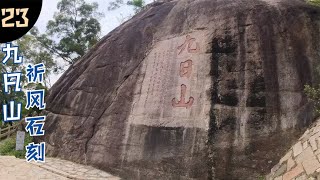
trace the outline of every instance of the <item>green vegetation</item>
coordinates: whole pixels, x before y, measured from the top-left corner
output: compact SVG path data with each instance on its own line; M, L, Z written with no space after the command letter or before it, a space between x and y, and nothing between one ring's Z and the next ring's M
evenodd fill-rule
M0 78L0 104L7 104L11 101L20 102L24 104L25 104L26 100L24 92L15 92L13 91L14 87L12 86L9 87L10 92L9 94L3 93L4 89L3 84L4 86L3 78ZM0 65L0 72L1 74L5 73L20 72L22 73L21 81L22 87L24 87L26 83L25 73L25 67L21 64L14 64L12 60L9 60L5 66L1 62ZM19 52L19 55L23 55L23 57L28 50L29 50L28 46L24 46L25 44L20 42L24 41L24 37L23 39L12 42L13 44L14 45L20 45L21 43L21 49L20 47L21 52ZM5 123L4 125L2 120L0 123L0 127L7 126ZM0 59L4 59L3 58L5 54L4 53L0 53ZM24 61L28 63L28 61L25 57ZM0 114L2 114L2 108L0 108ZM22 114L23 116L27 114Z
M11 43L19 46L19 55L24 56L24 64L14 64L11 59L6 65L0 64L0 73L22 72L22 78L21 82L23 89L33 90L34 89L46 89L46 96L48 96L48 90L51 85L48 76L53 73L58 73L63 69L58 64L58 59L63 60L71 64L75 63L82 56L93 46L98 42L101 29L98 19L102 14L97 11L98 7L98 3L87 3L83 0L61 0L57 5L58 10L55 14L52 20L48 21L46 33L42 34L34 27L30 32L30 33ZM44 63L46 70L44 77L44 84L27 84L25 76L25 67L26 63L35 64ZM5 94L3 91L3 78L0 78L0 104L8 104L10 101L21 102L24 108L26 101L24 92L14 92L12 86L9 94ZM40 115L41 111L36 108L26 110L23 108L22 116ZM5 53L0 53L0 59L3 59ZM7 125L0 121L0 126L6 127ZM2 114L2 108L0 108L0 114Z
M28 63L35 64L42 63L44 64L46 68L45 79L45 86L49 86L47 85L50 84L48 76L53 73L58 73L61 69L58 65L56 58L57 60L57 58L53 56L51 52L45 48L44 47L37 39L36 37L31 34L28 34L17 40L15 44L19 45L19 52L24 58L24 63ZM30 33L34 33L37 29L33 29Z
M308 0L307 2L313 5L315 5L320 6L320 0Z
M93 46L98 42L101 29L98 19L104 15L98 12L98 3L87 3L83 0L61 0L57 5L58 12L55 13L53 19L47 23L47 29L45 34L40 34L38 30L35 27L31 32L31 33L47 52L52 55L56 58L60 58L69 63L69 64L73 64L78 60Z
M17 151L15 150L16 142L16 138L17 137L13 136L1 141L0 142L0 155L13 156L18 157L16 158L21 158L21 159L25 158L26 151L25 149L22 151ZM26 135L24 145L26 146L30 143L32 142L32 137L30 137L26 132Z
M308 97L310 101L312 101L314 104L315 112L317 117L320 116L320 86L314 87L309 86L311 85L306 85L304 90Z
M258 180L264 180L267 179L263 176L260 176L259 175Z
M50 86L49 75L53 73L58 73L63 69L58 64L58 60L63 60L69 64L73 64L98 42L101 29L98 19L104 15L98 12L98 3L88 3L84 0L60 0L57 5L58 12L55 13L53 19L48 21L45 34L41 34L35 26L28 34L17 40L12 42L13 45L19 45L19 55L24 57L23 64L14 64L12 60L10 60L4 65L0 62L0 73L22 72L21 86L24 90L28 89L29 90L45 89L45 95L48 96L48 90ZM28 63L33 64L44 63L46 70L44 77L44 84L27 84L25 66ZM25 92L14 92L12 86L8 95L3 92L3 78L0 78L0 104L8 104L10 101L21 102L24 108L26 104ZM0 142L0 155L13 155L24 159L25 151L15 151L15 137L11 137ZM42 111L35 107L28 110L22 108L22 117L31 116L36 116L40 115ZM4 128L16 123L4 123L1 120L0 124L0 128ZM26 135L25 145L32 142L32 138ZM0 53L0 59L3 59L5 53ZM0 108L0 114L2 114L2 108Z
M3 120L0 124L0 128L3 129L8 127L11 126L15 125L16 123L20 123L19 122L5 123L3 123ZM1 140L0 139L0 141L1 141Z
M310 102L313 102L315 115L317 117L315 118L320 117L320 84L316 84L311 86L312 85L306 84L304 90L305 94L307 95ZM316 71L315 78L315 79L318 83L320 79L320 65L316 66L315 67L315 73ZM320 0L316 0L318 1L320 2ZM320 3L318 4L320 5Z
M135 11L135 13L138 13L145 5L145 1L143 0L126 0L128 1L120 0L116 0L109 3L109 5L108 10L113 10L117 9L126 4L127 5L133 7Z
M12 42L14 46L15 45L19 45L19 55L24 56L24 62L29 63L34 63L32 64L40 63L42 58L45 60L43 57L43 53L35 53L33 47L38 45L33 44L31 39L29 35L27 35L22 38L16 41ZM21 86L25 89L30 89L28 90L37 89L44 89L47 91L46 80L44 83L44 85L40 84L27 84L25 75L26 73L24 64L14 64L12 60L9 60L6 65L0 64L0 73L22 72L21 81ZM4 88L3 86L4 82L3 83L3 78L0 78L0 104L7 104L11 101L19 102L22 103L22 107L26 106L26 98L24 92L14 92L13 90L14 86L10 86L10 92L11 93L7 94L3 92ZM22 108L22 117L24 117L33 114L39 114L42 112L35 108L27 110L25 108ZM47 78L48 74L55 66L52 60L47 60L42 63L49 67L47 71L45 76L45 81ZM0 123L0 127L4 128L8 125L4 124L2 120ZM5 53L0 53L0 59L3 59ZM0 108L0 114L2 114L2 108ZM48 95L48 92L45 93ZM52 65L48 64L51 63Z

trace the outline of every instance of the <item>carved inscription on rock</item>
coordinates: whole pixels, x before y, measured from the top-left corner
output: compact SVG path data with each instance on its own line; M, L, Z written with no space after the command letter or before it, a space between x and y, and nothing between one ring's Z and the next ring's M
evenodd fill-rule
M192 71L192 64L193 66L192 62L193 64L192 60L188 60L186 61L181 63L180 68L180 77L185 77L190 78Z
M187 34L185 42L181 45L178 48L179 53L177 54L179 55L187 48L188 53L198 53L199 51L199 44L200 43L196 42L196 39L191 37L192 36L188 35Z
M181 96L179 101L177 101L175 97L172 101L173 108L174 107L184 107L188 109L189 107L190 109L194 101L194 98L192 97L190 97L188 102L186 102L186 97L185 99L187 88L187 86L183 84L181 86Z
M188 36L187 34L185 42L177 48L178 50L178 55L181 55L187 47L187 53L198 53L200 49L199 47L199 43L197 42L196 38L192 38L189 34ZM172 106L176 108L179 108L184 107L188 109L193 105L194 99L193 97L189 97L189 101L187 103L185 100L186 96L187 86L184 84L182 84L181 87L181 94L180 101L176 102L176 98L173 98L172 102ZM180 67L180 78L190 78L192 73L193 65L193 61L189 59L184 62L181 62Z
M209 113L211 105L207 92L211 86L210 68L211 58L210 54L205 53L210 44L205 31L199 31L180 36L157 41L143 62L141 69L141 83L136 86L134 101L132 105L131 114L129 118L130 122L134 124L153 126L180 127L195 127L208 128Z

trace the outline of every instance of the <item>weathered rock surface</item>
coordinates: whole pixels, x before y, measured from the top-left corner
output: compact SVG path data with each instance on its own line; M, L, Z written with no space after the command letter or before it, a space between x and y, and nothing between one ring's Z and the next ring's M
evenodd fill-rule
M316 82L315 65L319 59L319 9L310 6L299 0L181 0L154 3L105 37L80 61L69 68L51 90L47 101L48 115L45 127L48 154L77 162L89 164L130 179L255 179L268 173L272 167L297 139L303 129L313 121L312 108L303 93L304 85Z

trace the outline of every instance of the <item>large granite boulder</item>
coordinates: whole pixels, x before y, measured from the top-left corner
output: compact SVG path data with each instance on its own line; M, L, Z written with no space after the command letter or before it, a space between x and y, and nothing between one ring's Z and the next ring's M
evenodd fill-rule
M70 67L50 90L50 95L47 99L48 114L45 127L46 133L43 139L47 144L48 155L54 156L94 166L129 179L256 179L268 173L271 168L298 138L304 128L313 121L312 107L303 93L304 84L314 84L318 79L315 75L315 67L320 58L319 37L320 10L299 0L181 0L177 1L156 2L107 35L86 55L78 62Z

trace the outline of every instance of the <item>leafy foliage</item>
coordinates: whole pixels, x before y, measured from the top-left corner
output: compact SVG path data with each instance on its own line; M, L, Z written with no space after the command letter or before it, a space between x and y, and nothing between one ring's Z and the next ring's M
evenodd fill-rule
M46 89L46 97L48 94L48 86L49 80L48 76L53 73L57 73L62 69L58 64L57 59L62 59L71 64L77 61L82 56L98 41L101 28L97 18L101 17L103 15L97 12L98 7L98 3L87 3L83 0L61 0L57 5L59 12L56 12L53 19L48 22L47 26L47 30L45 34L40 34L37 28L33 28L30 33L11 43L19 46L19 55L24 56L24 63L29 63L33 64L44 63L46 68L45 81L44 85L40 84L28 84L27 86L25 75L26 74L24 65L18 64L14 64L11 59L6 65L0 64L0 73L22 72L22 87L25 89ZM0 78L0 104L7 104L11 101L21 102L24 108L26 101L24 92L13 92L12 88L10 93L6 95L3 91L3 78ZM42 112L36 108L34 108L27 110L23 108L23 116L38 115ZM3 59L5 53L0 53L0 59ZM2 113L2 107L0 113Z
M304 90L308 97L314 104L315 111L317 116L319 116L320 114L320 87L311 87L310 85L306 85Z
M47 30L45 34L40 34L36 28L31 31L32 35L37 39L48 52L62 59L70 64L74 63L82 56L94 45L98 42L101 30L101 26L97 18L104 16L96 10L98 10L98 3L87 3L83 0L62 0L58 3L57 7L59 11L54 14L54 18L48 22L47 26Z
M30 34L28 34L17 40L17 44L19 45L19 53L24 56L24 63L28 63L35 64L42 63L44 64L46 68L45 79L45 83L46 87L49 79L50 78L48 78L50 74L55 73L59 73L61 69L58 65L56 58L54 57L50 51L43 47L41 43L38 41L36 37ZM34 32L33 33L38 30L34 29L30 32Z
M320 115L320 84L318 85L313 86L309 85L305 85L304 91L306 95L307 95L309 100L314 103L314 109L316 117L319 117ZM319 65L315 67L315 71L316 73L315 78L316 80L320 80L320 65Z
M51 55L40 46L33 36L29 35L25 35L20 39L11 43L14 45L19 45L19 55L24 56L24 62L33 64L40 63L44 63L46 67L46 74L44 80L48 79L47 77L49 73L51 73L56 67L56 63ZM12 59L5 64L0 63L0 70L1 74L5 73L20 72L22 73L21 82L21 86L25 89L30 89L28 90L37 89L45 89L47 97L48 93L48 89L45 82L44 85L40 84L27 84L27 80L25 76L26 75L25 68L22 64L14 64ZM22 103L22 107L25 107L26 103L26 98L24 92L14 92L13 90L14 86L10 86L10 93L4 93L4 86L3 78L1 75L0 82L0 104L9 104L10 101L13 101ZM27 110L24 108L22 108L22 117L29 115L35 114L39 115L41 112L37 107ZM0 59L2 60L5 54L0 52ZM2 108L0 108L0 114L2 114ZM2 123L1 121L0 125L7 125Z
M22 151L17 151L15 150L16 142L16 137L14 136L11 137L6 139L0 142L0 155L13 156L18 157L16 158L21 158L21 159L25 158L26 151L25 149ZM33 141L31 137L26 133L25 139L24 146L26 146Z
M109 3L109 5L108 10L114 10L119 8L123 5L125 5L125 4L133 7L136 13L138 13L145 5L145 1L143 0L126 0L128 1L120 0L116 0Z
M308 0L308 4L309 2L310 4L320 6L320 0Z
M2 75L3 73L22 72L22 79L21 77L22 84L24 84L26 80L25 76L23 75L25 74L24 67L20 64L15 64L14 65L13 60L9 60L5 65L1 62L0 63L0 71L1 75L0 82L0 103L1 105L5 104L9 104L10 101L21 102L25 102L25 96L24 92L14 92L14 88L13 86L9 86L9 93L5 93L4 90L4 80ZM5 55L4 53L0 53L0 57L1 61L3 59ZM4 113L3 112L2 105L0 109L0 114ZM17 44L17 42L13 42L13 44ZM4 123L2 122L2 120L0 124Z

